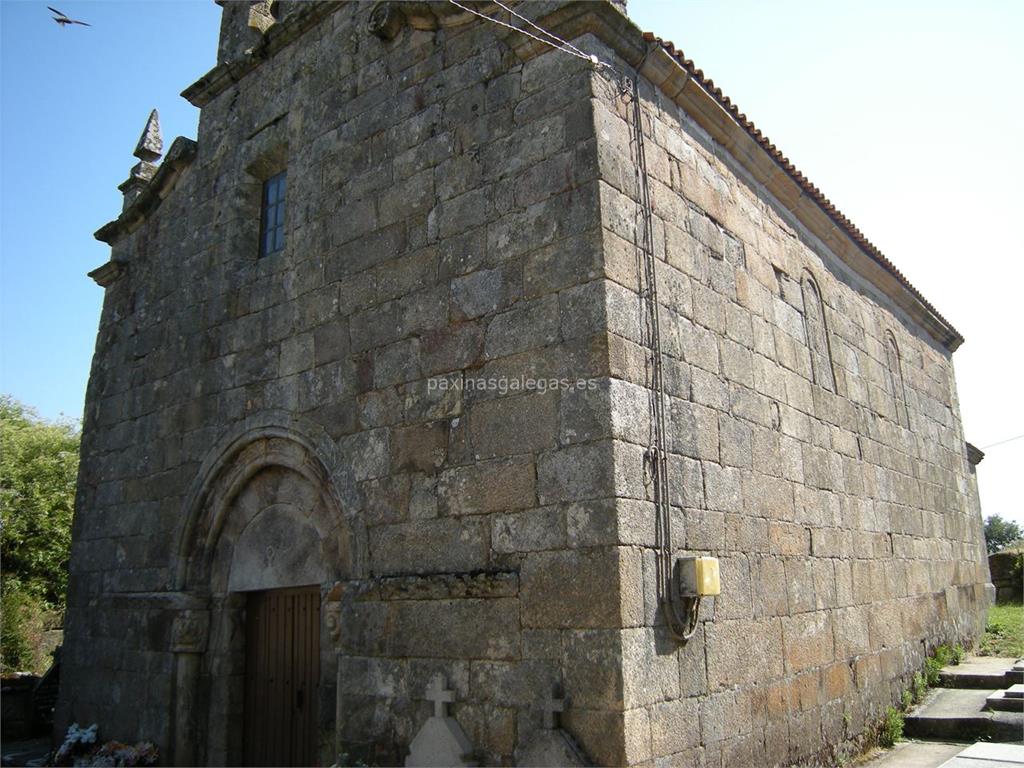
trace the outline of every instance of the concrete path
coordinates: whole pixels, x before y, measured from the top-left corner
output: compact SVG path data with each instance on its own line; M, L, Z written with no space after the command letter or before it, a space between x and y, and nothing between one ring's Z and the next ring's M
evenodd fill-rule
M1024 746L1007 744L976 743L941 765L940 768L1024 768Z
M962 743L935 742L910 740L897 743L893 748L886 750L876 750L871 753L866 761L857 764L858 768L936 768L963 750L966 745Z
M899 742L895 747L889 750L877 750L869 756L868 761L857 763L857 768L1024 768L1024 745L977 743L970 745L959 743L920 741Z

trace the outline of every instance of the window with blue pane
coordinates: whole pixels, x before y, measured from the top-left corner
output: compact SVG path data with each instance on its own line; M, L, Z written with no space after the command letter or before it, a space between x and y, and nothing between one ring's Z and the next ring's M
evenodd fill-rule
M285 221L286 170L264 181L262 199L260 256L268 256L279 252L284 249L285 237L284 231Z

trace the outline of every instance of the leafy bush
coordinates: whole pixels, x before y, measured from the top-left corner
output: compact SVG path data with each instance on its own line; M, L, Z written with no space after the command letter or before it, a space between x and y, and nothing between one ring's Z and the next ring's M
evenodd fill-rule
M966 655L966 650L961 644L957 644L952 650L953 656L952 662L954 665L958 665L962 663Z
M0 396L0 580L0 622L0 665L4 673L19 671L43 672L49 659L42 658L41 642L46 624L59 623L65 600L72 517L79 457L79 433L71 423L51 423L40 418L31 410L7 396Z
M53 423L40 418L35 412L7 396L0 396L0 517L3 523L0 532L0 555L4 577L13 576L24 590L49 609L62 609L66 593L67 571L78 464L80 436L76 426L70 423Z
M933 656L940 668L953 664L955 656L954 650L947 645L943 644L938 646L935 650Z
M933 687L939 684L941 668L945 665L937 658L933 656L926 659L925 664L925 679L927 687Z
M904 690L901 696L901 705L904 712L910 709L914 702L914 696L911 690Z
M1019 584L1024 576L1024 553L1020 554L1017 554L1012 563L1009 571L1009 575L1012 580ZM1024 547L1024 542L1015 542L1016 545ZM1012 543L1010 547L1015 546Z
M984 528L987 550L989 554L1000 551L1023 537L1024 531L1017 523L1004 519L998 515L991 515L985 519Z
M45 659L41 658L41 644L44 626L43 621L43 609L38 599L24 589L15 578L5 578L0 581L0 614L2 621L0 628L0 670L4 675L19 672L40 672L45 666Z
M891 747L902 739L904 727L904 715L896 708L889 706L886 711L879 735L879 739L882 746Z

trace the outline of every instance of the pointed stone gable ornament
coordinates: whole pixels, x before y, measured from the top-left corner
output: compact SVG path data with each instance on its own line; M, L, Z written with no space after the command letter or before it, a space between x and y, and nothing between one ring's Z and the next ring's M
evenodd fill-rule
M152 163L159 159L162 154L163 144L159 120L158 110L153 109L148 118L133 155L143 161Z
M152 109L139 140L133 153L140 161L130 170L129 178L118 187L124 194L123 210L128 208L139 196L156 173L156 162L161 157L163 144L159 121L158 110Z
M434 714L426 722L411 743L410 752L405 762L405 766L473 766L477 764L471 760L472 745L461 727L454 718L448 715L447 706L455 700L455 692L447 688L443 675L439 674L433 678L427 690L426 698L434 703Z

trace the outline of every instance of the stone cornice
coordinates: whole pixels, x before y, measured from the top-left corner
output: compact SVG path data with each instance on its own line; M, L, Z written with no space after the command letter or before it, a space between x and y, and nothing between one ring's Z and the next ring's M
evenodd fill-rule
M138 228L168 195L175 185L182 172L192 161L196 155L197 145L195 141L179 136L174 141L166 157L144 189L138 196L121 214L118 218L108 223L95 232L94 238L112 245L122 237Z
M645 40L644 33L609 3L569 3L538 20L539 25L568 41L588 33L600 39L631 67L639 67L642 75L690 116L760 186L851 269L885 295L942 346L953 352L963 343L963 337L885 257L788 162L732 104L698 69L688 68L659 41ZM528 59L549 48L531 38L508 31L504 38L522 60Z
M328 0L323 2L310 2L301 4L283 20L269 27L258 45L249 50L240 58L218 64L180 94L194 106L201 108L231 85L237 82L259 66L265 60L294 41L340 7L342 3L338 0Z

